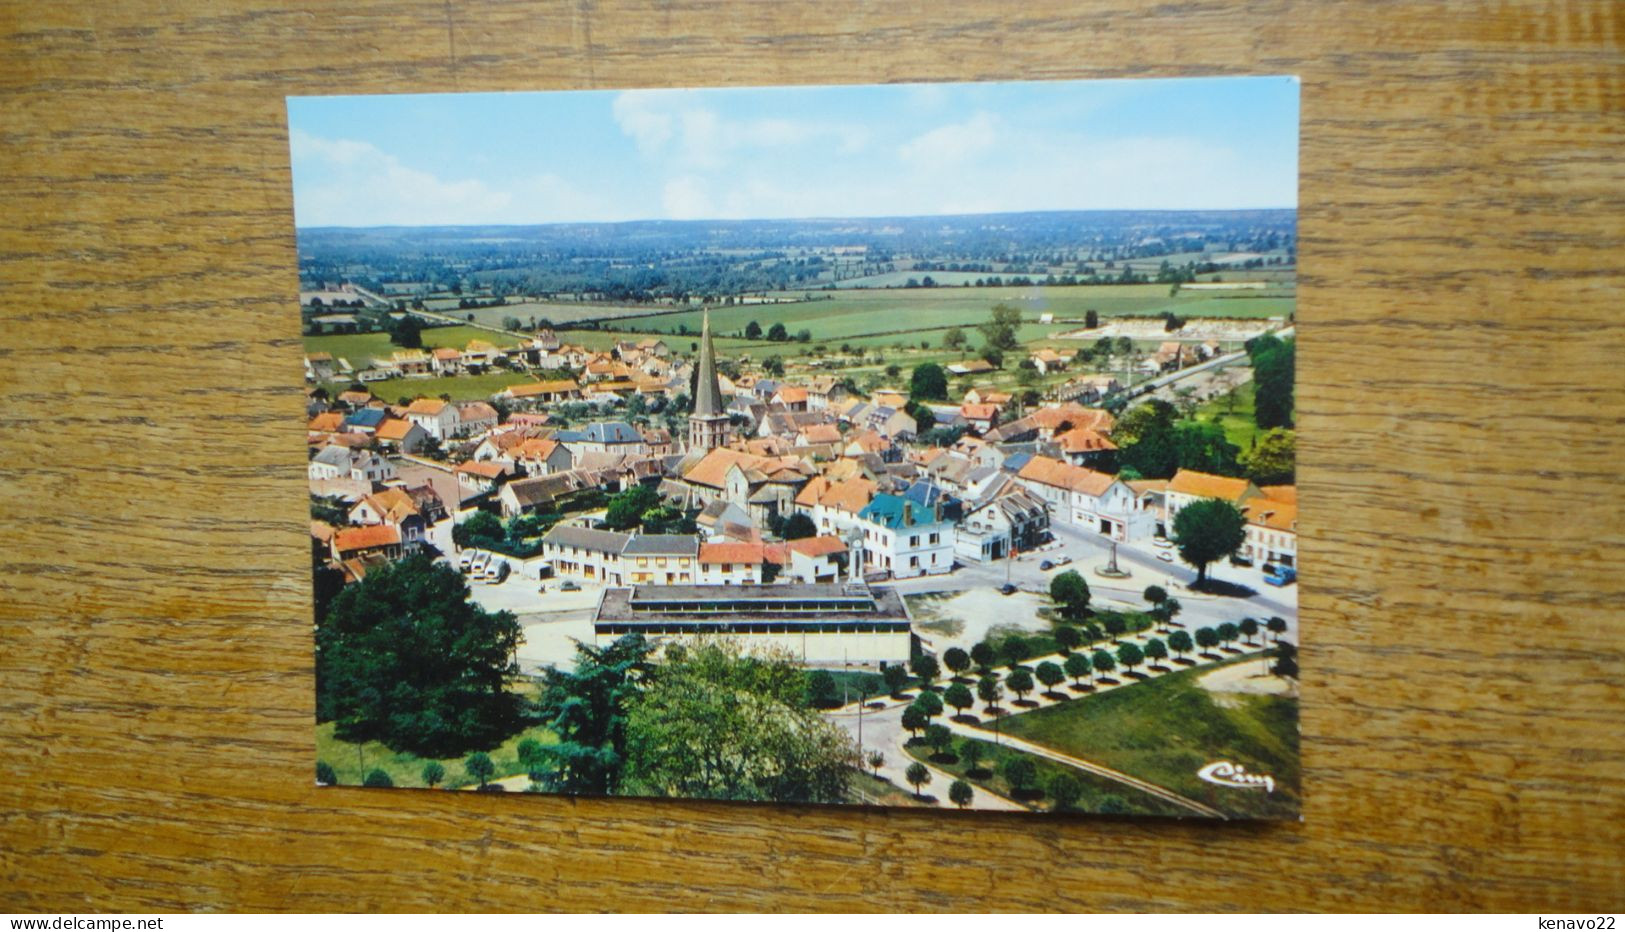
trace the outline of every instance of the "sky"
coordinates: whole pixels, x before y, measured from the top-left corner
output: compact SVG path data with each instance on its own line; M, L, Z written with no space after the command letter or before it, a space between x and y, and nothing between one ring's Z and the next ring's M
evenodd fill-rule
M308 97L287 99L297 226L470 225L647 220L910 216L1046 210L1296 208L1299 84L1293 77L1228 78Z

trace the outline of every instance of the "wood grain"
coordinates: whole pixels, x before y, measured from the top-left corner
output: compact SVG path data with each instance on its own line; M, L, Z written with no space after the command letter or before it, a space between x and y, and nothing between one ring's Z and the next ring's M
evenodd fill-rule
M368 0L287 8L250 0L62 4L9 0L0 6L0 521L10 538L0 608L0 910L1019 909L1617 910L1625 893L1625 527L1621 459L1625 452L1625 6L1615 3L1052 2L457 3ZM295 262L283 97L290 94L1296 72L1303 77L1300 330L1306 819L1298 825L1201 825L695 804L310 789L312 699Z

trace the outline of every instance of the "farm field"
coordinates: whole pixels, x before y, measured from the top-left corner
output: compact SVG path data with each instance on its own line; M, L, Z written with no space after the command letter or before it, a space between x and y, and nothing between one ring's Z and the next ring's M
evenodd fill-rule
M1216 668L1208 666L1168 674L1136 685L1010 717L1002 722L1006 733L1137 776L1237 816L1290 816L1298 811L1299 762L1298 753L1297 700L1288 696L1208 692L1197 680ZM1204 764L1224 759L1244 765L1249 773L1272 775L1278 785L1274 794L1230 788L1205 782L1195 775ZM1260 662L1255 655L1226 664Z
M1223 428L1227 440L1243 451L1250 450L1255 439L1267 432L1256 427L1254 406L1255 386L1250 380L1234 389L1234 404L1223 395L1202 404L1197 411L1197 418L1201 420L1217 420Z
M637 331L568 329L555 331L563 343L578 345L590 351L608 350L617 342L652 338L664 340L676 355L692 356L697 352L698 330L696 325L695 331L687 336L678 336L671 332L648 330ZM809 349L812 344L780 343L765 341L753 341L714 334L713 340L717 352L725 356L735 356L748 352L756 359L771 355L789 356Z
M508 371L498 371L484 374L426 378L409 378L391 379L367 383L367 387L379 398L394 402L403 397L412 398L417 396L434 397L449 395L453 401L488 400L490 396L509 386L536 381L525 374ZM351 384L345 380L329 383L330 390L341 390Z
M572 302L537 302L525 301L499 306L461 310L454 307L441 313L466 319L469 314L474 315L474 322L493 327L501 327L505 318L517 318L528 326L531 318L550 321L557 327L584 320L604 320L649 315L651 307L613 306L597 305Z
M1183 293L1169 298L1167 285L1111 285L1043 288L962 288L841 290L829 299L770 306L739 306L716 308L710 312L714 333L737 334L753 319L765 329L780 321L793 334L802 328L810 331L814 341L842 340L879 334L973 326L986 320L992 306L1001 302L1020 307L1028 318L1051 312L1060 318L1080 318L1091 308L1103 315L1155 314L1167 309L1184 316L1260 317L1286 316L1295 310L1294 296L1269 297L1250 292L1234 297L1204 293ZM703 315L698 311L625 318L618 325L662 333L675 333L680 325L698 333Z

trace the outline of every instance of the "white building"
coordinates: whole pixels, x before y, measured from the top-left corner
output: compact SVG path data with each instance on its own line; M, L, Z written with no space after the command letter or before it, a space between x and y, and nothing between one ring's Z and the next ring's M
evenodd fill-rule
M954 523L942 519L936 511L901 496L886 493L875 496L859 515L867 572L886 573L897 579L946 573L953 569Z
M1046 457L1035 456L1025 464L1017 475L1018 482L1049 505L1052 520L1122 542L1129 542L1150 536L1155 531L1156 515L1152 510L1141 508L1141 501L1132 488L1114 476Z

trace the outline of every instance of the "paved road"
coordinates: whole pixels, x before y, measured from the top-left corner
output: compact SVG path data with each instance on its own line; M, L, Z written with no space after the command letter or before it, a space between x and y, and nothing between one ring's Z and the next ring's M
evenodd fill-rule
M905 702L888 702L886 709L866 711L861 715L861 739L857 704L825 714L828 718L845 728L860 745L866 771L872 774L876 771L867 764L867 754L878 749L885 758L878 775L906 791L913 792L913 787L906 781L905 770L915 761L907 752L904 746L909 736L900 721ZM970 808L1000 811L1027 811L1027 807L972 784L973 798ZM933 779L921 789L924 794L935 797L941 806L953 806L947 795L949 786L957 777L929 763L925 763Z

